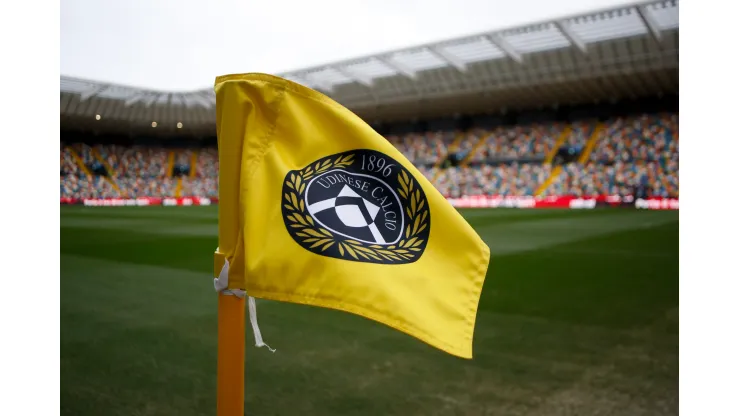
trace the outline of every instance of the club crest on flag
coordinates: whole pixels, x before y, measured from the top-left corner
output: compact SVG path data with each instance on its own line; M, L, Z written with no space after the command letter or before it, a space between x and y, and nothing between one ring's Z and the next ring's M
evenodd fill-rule
M288 172L283 183L282 212L287 230L294 240L305 249L320 255L353 261L386 264L400 264L413 263L421 257L427 245L431 222L430 213L426 197L415 177L399 163L388 155L370 149L361 149L324 157L311 163L302 169Z

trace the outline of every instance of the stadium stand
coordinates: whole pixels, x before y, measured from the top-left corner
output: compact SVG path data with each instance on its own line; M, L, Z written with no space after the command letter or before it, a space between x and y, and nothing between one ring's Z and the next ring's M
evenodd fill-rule
M533 195L539 184L546 179L550 172L550 165L520 164L515 162L511 164L487 165L480 165L473 167L451 167L442 171L434 183L435 187L446 197L458 198L463 196L482 195L489 195L518 196Z
M60 150L60 177L64 178L64 177L68 175L72 176L76 176L80 174L80 168L74 156L74 152L69 148L62 143Z
M448 147L459 133L454 131L447 132L437 131L438 132L414 133L410 133L402 136L392 135L386 137L392 144L402 152L407 159L418 166L427 165L434 165L446 156Z
M678 1L648 1L584 14L353 59L278 75L321 91L365 119L405 155L448 199L475 196L532 197L617 195L621 196L678 198ZM62 198L135 198L218 197L218 158L214 135L215 97L210 89L184 93L154 91L67 77L60 78L62 131L73 137L60 147L60 190Z
M196 176L200 178L212 178L217 177L219 164L218 159L218 154L216 148L206 148L201 151L198 154L196 170Z
M547 195L566 195L581 196L604 195L634 195L638 197L678 197L678 114L645 115L637 117L613 119L596 140L596 147L586 163L568 163L547 191Z
M216 149L212 148L203 148L198 151L194 173L187 178L183 178L182 187L182 194L190 196L198 196L214 198L218 196L218 154Z
M454 198L476 195L533 196L553 172L553 163L545 163L545 156L555 149L556 141L566 127L563 123L499 127L491 130L475 128L465 131L410 133L402 136L391 135L386 138L426 175L443 195ZM578 161L568 162L542 194L548 196L635 195L673 197L678 196L678 120L676 113L613 118L594 138L594 148L583 164ZM218 197L218 156L215 148L187 149L179 150L172 176L166 173L168 151L162 148L99 146L94 148L111 167L112 180L120 189L119 193L104 176L88 176L81 171L72 152L77 151L80 158L91 171L98 171L92 147L77 144L61 149L60 169L63 174L63 195L150 197L174 197L176 188L174 176L182 175L181 196ZM561 147L578 149L575 156L582 157L587 150L584 146L595 130L595 122L578 122L568 124L569 132ZM460 152L469 153L478 142L484 143L471 158L470 165L441 167L435 166L452 153ZM453 152L452 143L459 134L465 137ZM197 163L191 167L194 153Z
M485 142L477 153L472 156L471 162L489 162L525 159L542 158L554 148L557 139L564 127L559 122L547 125L537 124L504 128L500 127L490 132L485 132L480 135L485 137ZM467 144L472 141L466 140Z
M62 197L91 198L138 197L153 197L174 196L174 180L166 174L167 151L163 149L136 146L128 147L113 145L100 145L90 146L86 144L78 143L62 149L61 162ZM81 161L87 171L83 171L77 160Z

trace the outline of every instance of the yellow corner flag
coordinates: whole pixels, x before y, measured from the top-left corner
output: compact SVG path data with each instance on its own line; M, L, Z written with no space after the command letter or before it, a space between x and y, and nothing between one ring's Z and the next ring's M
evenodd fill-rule
M249 74L217 77L215 86L219 159L219 246L215 269L228 260L228 290L245 290L249 296L336 309L364 316L406 333L448 353L465 358L472 358L472 342L478 304L489 261L489 248L462 217L402 153L349 110L316 91L271 75Z

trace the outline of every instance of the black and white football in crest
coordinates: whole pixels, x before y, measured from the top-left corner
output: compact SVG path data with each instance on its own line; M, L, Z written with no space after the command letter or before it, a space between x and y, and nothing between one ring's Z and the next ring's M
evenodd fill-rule
M380 152L364 149L327 156L313 162L302 169L288 172L283 185L282 213L288 232L298 244L317 254L340 259L373 263L396 264L410 263L419 259L423 253L428 240L431 222L429 207L423 190L414 176L394 159Z

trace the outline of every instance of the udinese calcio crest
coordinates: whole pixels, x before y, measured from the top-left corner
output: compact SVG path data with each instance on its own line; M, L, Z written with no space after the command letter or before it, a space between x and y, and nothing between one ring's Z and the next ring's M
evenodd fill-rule
M426 196L413 175L394 159L378 151L362 149L327 156L311 163L302 169L288 172L283 183L282 196L282 214L288 231L294 240L305 249L320 255L352 261L387 264L402 264L415 262L422 256L427 244L431 223L430 212Z

